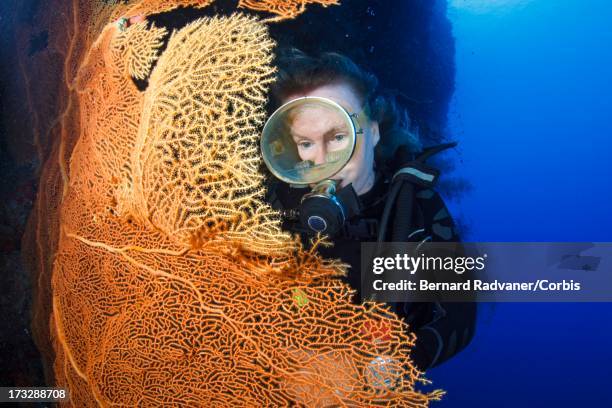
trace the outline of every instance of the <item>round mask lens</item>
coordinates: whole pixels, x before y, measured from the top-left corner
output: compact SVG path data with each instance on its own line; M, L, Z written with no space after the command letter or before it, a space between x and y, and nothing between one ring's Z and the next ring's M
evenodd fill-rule
M276 177L290 184L303 185L314 183L330 178L344 167L351 157L355 146L355 127L348 113L340 105L329 99L316 97L303 97L288 102L275 111L265 124L261 140L261 148L265 164Z

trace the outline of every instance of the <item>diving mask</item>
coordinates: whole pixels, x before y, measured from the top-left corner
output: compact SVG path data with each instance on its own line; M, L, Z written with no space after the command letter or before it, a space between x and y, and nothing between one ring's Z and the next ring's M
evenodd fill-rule
M266 122L261 139L261 149L264 162L273 175L293 187L313 186L312 191L304 195L299 210L299 218L303 225L313 232L332 234L340 229L351 212L351 204L343 202L342 198L336 194L337 181L332 178L339 173L350 160L358 142L357 135L363 133L360 122L365 116L363 110L358 113L350 113L335 101L321 97L300 97L284 104L275 111Z

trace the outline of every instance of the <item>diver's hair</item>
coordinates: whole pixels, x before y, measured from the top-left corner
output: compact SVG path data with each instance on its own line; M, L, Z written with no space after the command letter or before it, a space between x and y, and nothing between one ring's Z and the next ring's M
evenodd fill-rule
M271 88L271 95L272 109L276 108L288 97L293 94L308 92L320 86L337 83L348 83L365 104L365 111L370 119L379 122L380 140L375 149L375 159L377 163L384 163L392 158L395 151L400 145L405 145L413 153L420 151L422 147L417 129L413 126L406 109L400 106L392 94L379 91L378 86L378 80L375 75L361 68L348 57L339 53L329 52L323 53L316 57L310 56L295 48L288 48L280 51L277 55L276 63L278 68L276 79Z

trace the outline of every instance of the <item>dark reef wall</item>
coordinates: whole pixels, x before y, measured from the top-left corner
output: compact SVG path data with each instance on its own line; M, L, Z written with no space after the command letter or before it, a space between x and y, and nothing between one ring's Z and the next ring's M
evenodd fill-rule
M426 145L443 140L447 109L454 82L454 42L444 0L343 0L341 5L328 7L311 6L309 12L292 21L281 22L271 25L271 33L281 46L291 45L310 53L325 51L338 51L348 55L378 75L382 88L396 93L420 129ZM23 27L31 27L29 56L45 52L47 40L44 30L37 30L36 22L41 13L55 13L39 0L0 1L0 192L2 196L0 200L0 293L3 321L0 331L0 360L3 364L0 385L44 385L35 347L30 337L31 286L29 277L20 261L20 242L37 188L38 171L49 150L49 145L35 146L33 129L46 124L35 123L27 110L29 105L55 112L61 102L58 89L44 80L45 66L41 66L41 82L28 85L44 87L49 90L47 100L26 102L29 95L16 58L16 37ZM237 1L219 0L206 10L181 9L152 17L158 26L179 27L199 16L215 13L227 14L235 8Z
M27 24L31 9L28 1L19 2L3 1L0 5L0 277L0 311L2 318L0 329L0 386L21 386L44 385L40 356L31 337L30 325L32 300L31 295L31 279L21 260L21 240L30 211L34 202L37 188L37 174L40 164L33 142L33 125L28 114L26 86L20 74L15 47L16 27L20 24Z

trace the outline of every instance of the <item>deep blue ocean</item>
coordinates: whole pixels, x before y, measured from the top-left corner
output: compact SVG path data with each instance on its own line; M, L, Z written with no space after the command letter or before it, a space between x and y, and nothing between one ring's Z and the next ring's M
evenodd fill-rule
M450 0L448 10L456 42L456 88L449 112L449 132L461 145L453 154L458 162L456 174L468 178L474 187L458 201L448 203L453 213L464 218L470 228L466 241L612 241L612 2L600 0ZM612 407L612 303L498 303L481 305L477 334L469 348L445 364L429 371L429 379L449 393L439 407L570 407Z

